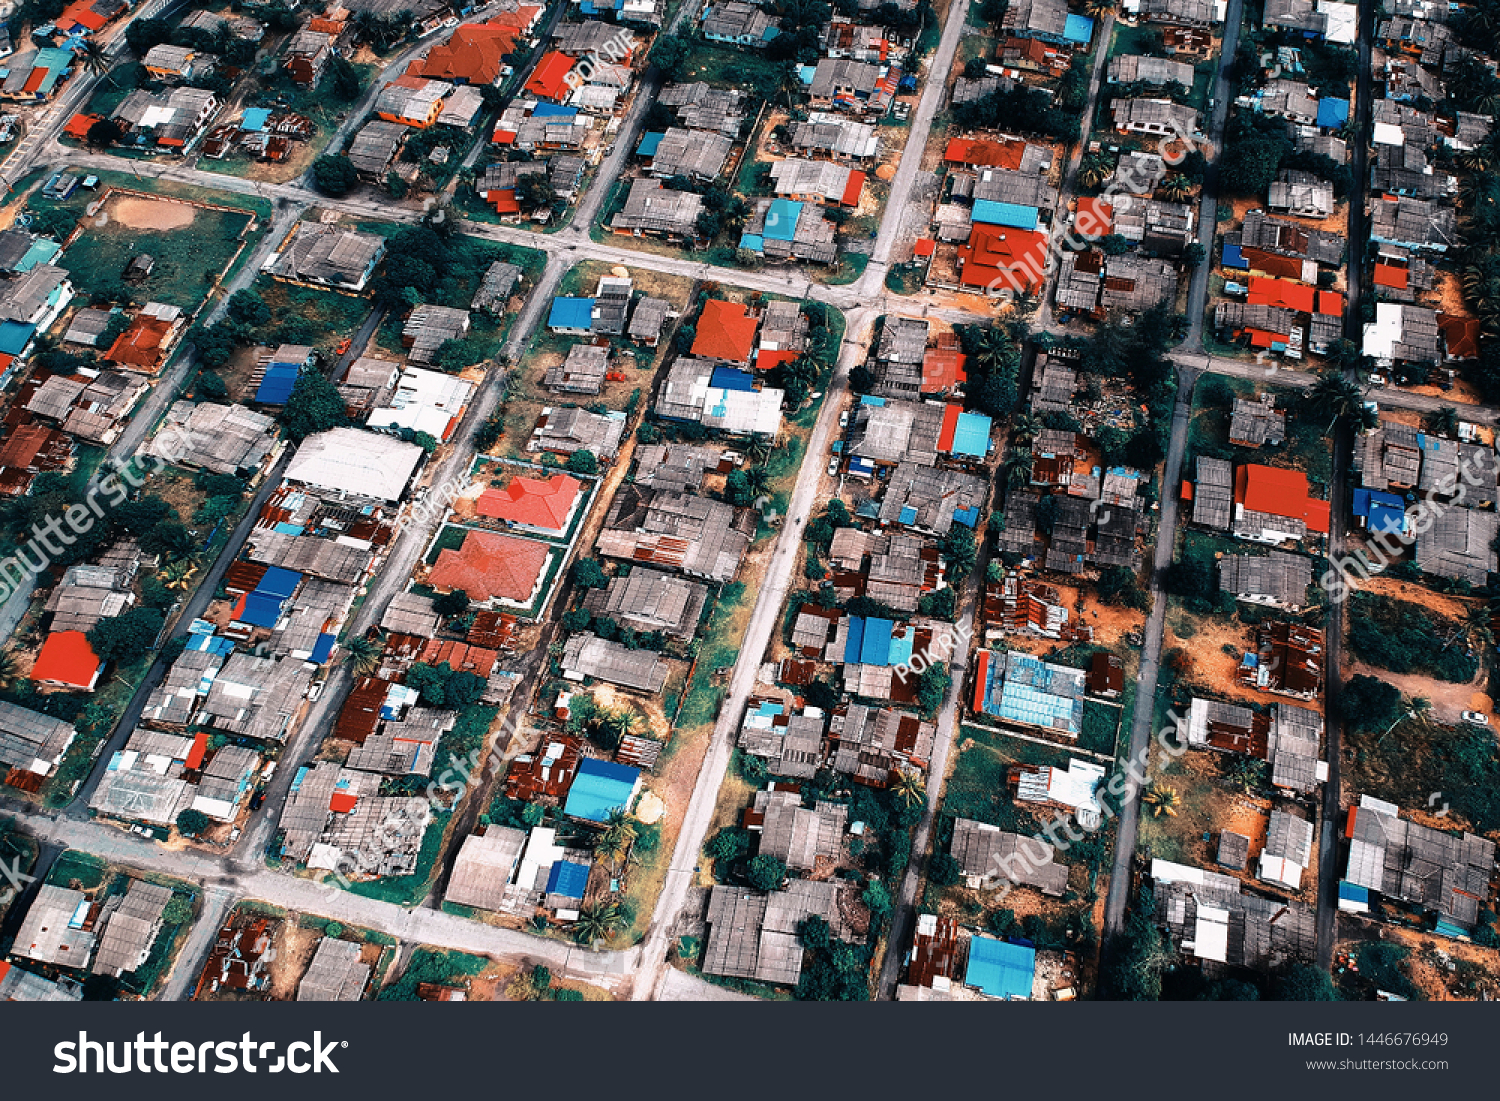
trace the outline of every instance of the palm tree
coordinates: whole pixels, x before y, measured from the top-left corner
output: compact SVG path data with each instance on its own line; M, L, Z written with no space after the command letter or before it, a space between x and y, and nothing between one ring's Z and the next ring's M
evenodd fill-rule
M1426 727L1433 706L1431 700L1425 697L1410 697L1403 700L1396 719L1390 724L1377 740L1377 745L1398 725L1404 722L1410 722L1418 726Z
M103 46L97 41L91 38L87 38L73 45L73 52L86 72L95 76L105 75L110 84L114 85L114 78L111 72L112 63Z
M1100 187L1113 171L1113 165L1107 157L1101 153L1093 153L1084 157L1080 164L1077 178L1080 185L1087 189Z
M1030 444L1044 427L1037 416L1029 412L1023 412L1016 415L1012 422L1012 432L1018 443Z
M629 852L636 838L636 831L623 811L617 809L610 812L606 820L604 831L596 838L593 850L596 858L616 868Z
M1337 371L1323 371L1308 392L1306 399L1309 407L1314 411L1330 417L1329 431L1341 419L1358 419L1360 410L1364 408L1363 396L1355 383Z
M1185 176L1179 173L1171 173L1161 183L1160 188L1165 198L1173 202L1180 202L1191 196L1195 189L1195 185Z
M771 455L773 444L773 439L770 435L763 433L756 433L751 436L746 448L746 452L751 461L755 463L764 463Z
M1152 807L1155 817L1167 816L1175 818L1180 800L1175 788L1165 785L1154 785L1143 797L1143 802Z
M578 943L587 946L591 946L601 940L609 940L624 925L624 916L618 903L613 901L604 901L582 908L574 927L574 936Z
M748 487L753 496L759 497L769 492L769 477L768 468L764 465L756 465L745 471L746 481Z
M166 589L183 589L191 586L192 576L196 567L196 560L194 556L187 556L169 564L158 571L158 579Z
M1491 624L1494 613L1488 602L1481 602L1476 605L1470 606L1465 613L1465 623L1470 633L1484 645L1489 646L1494 644L1495 638Z
M383 646L377 641L364 636L356 636L346 640L344 646L351 669L357 676L372 676L379 668L383 654Z
M1033 462L1032 452L1027 448L1016 448L1007 453L1001 464L1001 476L1008 489L1019 489L1030 481Z
M892 781L892 790L896 797L907 807L922 805L926 802L926 788L925 781L921 773L913 769L901 768Z
M0 688L8 687L17 679L19 672L19 664L14 651L9 648L0 649Z
M163 534L153 533L160 551L167 562L171 563L191 558L197 549L197 542L187 529L176 525L171 525Z

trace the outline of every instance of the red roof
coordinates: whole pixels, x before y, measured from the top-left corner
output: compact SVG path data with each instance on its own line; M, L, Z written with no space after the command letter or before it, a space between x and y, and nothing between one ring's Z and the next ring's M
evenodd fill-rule
M1409 271L1406 267L1377 263L1374 267L1374 282L1376 286L1398 289L1407 289L1409 281Z
M347 813L354 810L358 802L358 797L352 793L334 792L330 798L329 808L331 812L342 813Z
M990 655L989 650L979 650L976 671L973 710L982 713L986 688L987 674Z
M73 115L64 127L63 132L73 137L83 140L87 139L89 130L97 122L102 120L100 116L82 113Z
M488 85L498 79L504 66L504 56L513 52L518 31L515 26L490 22L463 24L457 28L447 42L433 47L421 65L420 74L426 77L449 81L462 81L477 85Z
M544 544L501 534L471 530L458 550L442 549L427 581L438 591L464 590L476 603L501 598L521 603L529 601L547 565L550 552Z
M949 390L966 381L966 363L967 357L960 352L950 349L935 348L927 351L923 359L921 393L936 393Z
M97 31L104 27L109 21L105 16L93 10L93 0L77 0L69 5L56 20L56 25L65 31L76 25L82 26L91 31Z
M0 467L29 468L37 457L60 433L44 425L35 422L18 426L0 447Z
M917 257L930 257L935 254L936 243L933 239L924 237L917 240L914 245L914 255Z
M513 27L523 33L532 27L543 10L543 6L533 5L521 5L513 11L499 13L490 19L489 24Z
M347 21L318 17L314 17L308 23L305 29L329 34L335 37L342 35L347 28Z
M1249 282L1249 294L1248 301L1252 304L1286 308L1299 313L1313 313L1315 302L1316 288L1306 284L1297 283L1282 279L1256 277L1252 276Z
M1307 476L1299 471L1254 464L1243 464L1236 471L1235 501L1247 510L1304 521L1310 531L1326 534L1329 529L1330 509L1329 502L1312 499L1309 495Z
M749 363L754 348L757 319L749 315L746 305L720 300L709 300L704 306L696 327L696 334L691 350L691 355L737 363Z
M1246 247L1241 250L1242 258L1246 261L1249 271L1262 273L1269 276L1300 280L1303 270L1303 264L1300 260L1253 247Z
M24 92L34 92L38 90L50 74L50 70L44 67L37 67L32 70L27 79L23 88Z
M959 416L962 411L962 406L951 403L946 405L938 439L938 450L944 452L951 452Z
M972 225L969 241L958 248L958 256L963 264L959 279L963 286L1009 290L1015 289L1008 273L1013 275L1016 283L1033 294L1040 285L1038 274L1045 265L1046 237L1038 232L980 223Z
M551 100L559 99L569 90L566 78L573 68L574 62L569 56L558 51L549 51L539 62L525 86L525 90L543 98Z
M84 633L79 631L64 631L49 634L42 646L30 674L30 680L92 690L103 664L93 651Z
M127 329L123 331L105 355L107 361L143 368L156 368L162 359L163 343L174 325L171 321L142 314L136 317Z
M1478 341L1481 325L1478 319L1438 313L1438 324L1442 333L1447 359L1464 359L1475 358L1478 354Z
M513 144L517 136L515 131L511 130L506 130L497 125L496 129L492 137L492 142L496 144L505 145Z
M1334 291L1323 290L1318 292L1317 301L1317 313L1326 316L1341 316L1344 311L1344 300L1342 294Z
M194 737L193 744L185 761L185 768L192 770L200 768L207 751L209 735L207 730L199 730Z
M504 189L488 191L488 199L499 215L519 213L521 209L514 189ZM507 137L514 138L513 133Z
M845 190L840 201L843 206L858 206L866 178L866 173L859 171L851 171L848 177Z
M568 474L559 473L548 479L538 479L520 475L514 476L503 490L491 487L483 492L476 502L476 510L479 515L536 528L554 531L564 531L583 484Z
M1020 168L1026 145L1025 141L1011 141L951 139L945 150L944 159L949 163L1016 170Z
M1112 232L1113 206L1097 198L1085 198L1079 199L1075 224L1078 233L1090 238L1107 235Z
M790 349L781 349L773 350L762 348L756 351L755 369L763 372L769 371L779 366L794 362L798 357L800 353Z

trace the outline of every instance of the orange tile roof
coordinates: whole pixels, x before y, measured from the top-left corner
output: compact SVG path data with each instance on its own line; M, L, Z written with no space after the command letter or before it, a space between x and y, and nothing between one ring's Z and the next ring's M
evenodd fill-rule
M162 359L162 345L174 326L171 321L142 314L137 316L115 341L104 357L111 362L144 368L156 368Z
M40 423L29 423L16 427L12 433L0 446L0 467L27 468L36 458L60 433Z
M343 34L347 27L347 22L343 20L338 20L319 17L313 17L304 29L311 31L325 33L337 37Z
M459 550L442 549L427 582L438 591L462 590L478 603L500 598L521 602L529 600L548 562L549 548L541 543L483 531L470 530Z
M1268 276L1300 280L1303 268L1302 261L1254 247L1246 247L1241 249L1241 256L1247 262L1249 271L1262 273Z
M691 349L692 355L738 363L749 363L754 346L757 320L750 316L746 305L719 300L710 300L705 304L697 324L695 339Z
M921 392L926 393L936 393L949 390L966 380L966 365L967 357L957 350L934 348L926 352L923 362Z
M1037 232L979 223L973 225L968 242L958 248L958 258L964 262L959 281L965 286L1013 290L1014 286L1008 273L1029 293L1035 293L1040 284L1038 274L1045 263L1046 237Z
M1407 268L1394 265L1378 263L1374 265L1373 274L1375 285L1394 289L1407 289L1409 281L1409 272Z
M488 85L498 79L504 66L504 57L514 51L518 29L514 26L491 22L464 24L457 28L447 42L433 47L421 65L421 75L436 79L465 82L477 85Z
M1091 238L1111 234L1113 227L1113 205L1096 198L1086 197L1079 200L1075 222L1078 233Z
M1344 299L1342 293L1326 290L1319 290L1317 298L1317 313L1326 316L1341 316L1344 311Z
M475 502L478 515L547 530L560 531L564 529L582 488L582 483L568 474L560 473L546 480L519 475L512 477L504 489L487 488Z
M546 99L555 100L564 95L568 89L566 78L573 68L574 60L566 54L553 50L542 57L525 86L525 90Z
M1443 336L1447 356L1451 359L1464 359L1473 358L1478 355L1478 342L1481 326L1479 319L1439 313L1438 324Z
M108 18L93 10L93 0L77 0L69 5L56 20L56 25L65 30L76 24L93 31L100 30L109 22Z
M86 140L90 129L96 122L101 121L101 116L82 113L77 113L72 116L63 128L64 133L81 140Z
M1026 145L1025 141L1012 141L951 139L945 150L944 159L950 163L1015 170L1020 168Z
M1310 531L1326 534L1329 529L1330 509L1329 502L1312 499L1309 495L1307 475L1299 471L1256 464L1243 464L1236 471L1235 501L1248 510L1277 516L1302 520Z
M39 652L29 677L34 681L52 683L92 690L103 664L93 651L84 633L78 630L49 633Z
M1248 301L1253 304L1285 308L1301 313L1310 313L1314 311L1316 288L1311 286L1282 279L1256 277L1252 276L1249 281L1249 292Z

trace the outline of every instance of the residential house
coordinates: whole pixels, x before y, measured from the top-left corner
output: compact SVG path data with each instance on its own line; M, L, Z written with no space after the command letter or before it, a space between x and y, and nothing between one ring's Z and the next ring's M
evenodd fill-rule
M630 649L618 642L601 638L590 632L582 632L569 637L564 648L562 667L564 678L581 682L587 677L652 695L659 695L663 689L669 672L668 664L654 651L643 649Z
M631 181L624 205L610 222L612 230L637 236L649 235L691 243L699 239L697 224L702 210L702 197L695 193L668 189L657 179L639 178Z
M584 606L596 617L607 617L634 631L645 633L657 632L682 641L690 640L696 634L708 596L707 586L656 570L637 566L628 575L613 577L606 588L590 590L584 599Z
M363 960L364 950L361 944L325 936L319 940L311 961L298 986L296 1000L314 1002L355 1002L360 1001L374 969Z
M1111 59L1107 69L1107 82L1111 84L1129 84L1142 83L1159 87L1175 83L1190 90L1193 86L1195 73L1193 66L1185 62L1138 54L1122 54Z
M1273 549L1267 556L1243 555L1227 555L1219 560L1219 590L1233 595L1241 602L1271 606L1291 611L1300 611L1307 603L1307 590L1312 582L1312 562L1303 556Z
M601 555L659 566L721 583L732 580L754 536L755 514L711 499L650 489L627 484L619 488L596 544Z
M1334 206L1333 185L1310 173L1296 169L1283 169L1270 187L1268 205L1271 210L1285 213L1302 218L1325 219L1332 215Z
M329 32L303 28L292 35L282 50L283 65L293 81L303 88L311 88L316 86L334 53L334 36Z
M6 781L12 786L34 791L42 779L52 774L61 762L76 733L72 724L7 701L0 701L0 764L8 770Z
M1122 132L1173 137L1186 141L1200 132L1200 117L1196 110L1165 99L1140 98L1136 99L1115 99L1111 106L1114 128Z
M385 253L386 242L382 236L330 225L300 223L294 235L266 261L263 269L274 277L290 282L306 283L354 292L363 291Z
M847 804L837 804L819 800L811 810L803 807L799 790L778 790L757 791L753 804L744 814L746 829L759 834L758 855L780 860L790 871L812 872L820 859L832 864L841 856L849 808Z
M598 414L576 407L545 407L527 444L527 451L543 451L566 456L581 450L587 450L600 460L612 459L618 452L626 422L625 414L615 411Z
M97 935L89 925L92 905L88 897L80 891L44 883L34 896L12 944L11 956L66 968L82 968L87 966L93 953Z
M379 119L423 130L435 124L444 108L444 101L454 90L451 83L410 75L403 75L386 85L376 97L373 108Z
M1067 888L1069 866L1056 862L1056 849L1047 842L1002 830L996 826L966 818L955 818L950 849L969 887L985 890L1002 881L1018 886L1030 887L1050 897L1062 897Z
M664 133L651 156L650 172L654 177L665 178L682 175L707 182L717 179L724 167L734 144L732 139L722 134L673 127Z
M408 128L400 123L381 120L367 122L357 131L347 147L345 154L362 178L376 182L383 182L406 138Z
M708 41L761 49L780 32L774 18L758 5L734 0L711 0L705 5L702 17L702 32Z
M169 84L189 81L206 76L214 70L218 60L214 55L202 53L191 48L164 43L151 47L142 57L142 63L150 79Z
M837 881L816 881L798 878L790 880L784 890L763 894L741 887L715 886L710 893L707 918L708 926L702 969L706 973L795 986L800 977L804 952L797 930L809 917L818 916L827 922L834 937L845 940L854 937L838 904L839 887Z

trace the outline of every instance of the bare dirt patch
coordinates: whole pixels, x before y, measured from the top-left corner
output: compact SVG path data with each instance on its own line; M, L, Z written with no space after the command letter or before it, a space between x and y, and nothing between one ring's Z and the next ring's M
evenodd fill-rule
M321 931L303 927L291 915L277 927L273 940L274 959L269 963L270 987L270 1000L293 1000L297 987L310 962L318 942L323 936Z
M1252 630L1236 620L1211 617L1198 617L1181 612L1169 617L1166 639L1167 650L1178 648L1183 650L1191 666L1180 675L1186 682L1214 695L1247 702L1265 702L1266 695L1240 682L1237 678L1240 656L1253 642ZM1225 646L1234 647L1234 654L1225 651Z
M116 221L129 228L168 231L184 228L191 225L196 217L196 210L188 204L126 196L114 199L106 207L106 212Z

